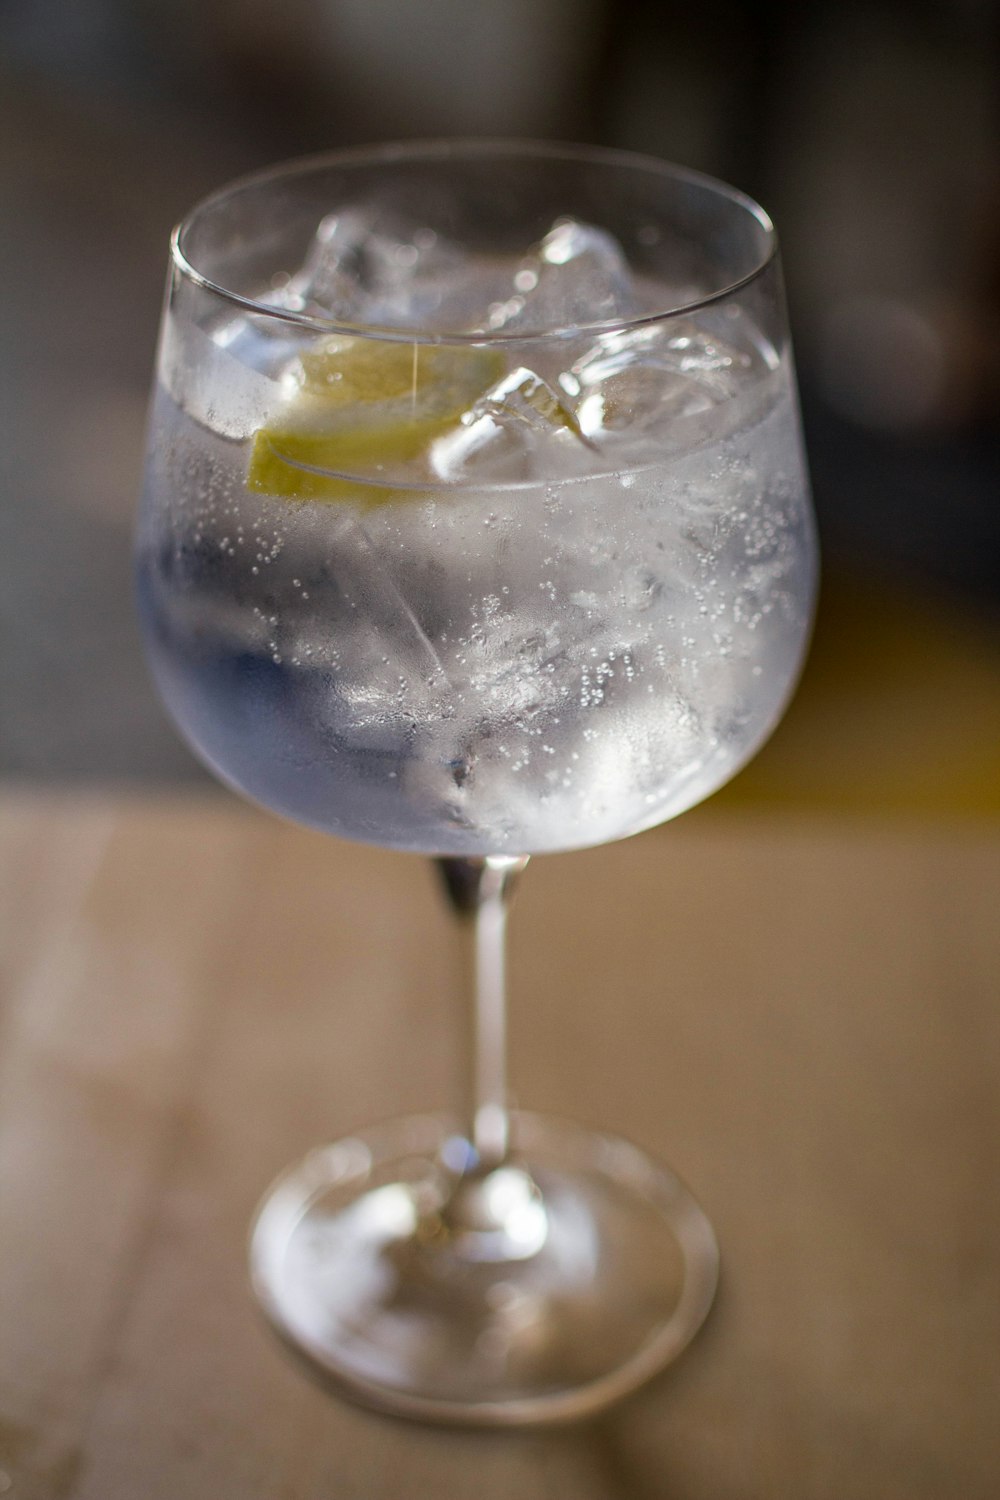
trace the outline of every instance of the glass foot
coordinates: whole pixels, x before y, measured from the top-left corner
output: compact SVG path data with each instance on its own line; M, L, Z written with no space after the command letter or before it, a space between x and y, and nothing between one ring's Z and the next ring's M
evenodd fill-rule
M262 1203L252 1228L250 1258L254 1292L283 1339L325 1377L365 1404L417 1419L488 1426L567 1421L588 1416L638 1387L680 1353L706 1317L717 1282L718 1252L712 1228L693 1198L671 1173L622 1140L542 1116L512 1114L512 1164L477 1173L471 1149L445 1117L423 1116L401 1120L315 1151L279 1179Z

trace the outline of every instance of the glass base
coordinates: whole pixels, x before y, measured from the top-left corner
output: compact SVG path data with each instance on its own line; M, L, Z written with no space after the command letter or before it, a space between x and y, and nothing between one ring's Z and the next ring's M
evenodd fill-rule
M472 1149L446 1117L420 1116L394 1122L313 1152L279 1179L262 1203L251 1232L250 1259L254 1292L277 1331L317 1371L362 1403L418 1420L505 1427L585 1418L635 1389L678 1355L705 1319L717 1285L718 1251L712 1228L699 1207L675 1177L627 1142L560 1121L514 1112L511 1164L477 1173Z

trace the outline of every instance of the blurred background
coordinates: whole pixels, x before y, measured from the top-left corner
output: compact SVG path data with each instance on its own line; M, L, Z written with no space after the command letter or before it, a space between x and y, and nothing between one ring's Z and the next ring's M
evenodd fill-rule
M734 181L772 211L782 240L825 563L825 585L813 655L795 705L769 747L719 800L831 808L992 815L1000 812L1000 11L998 0L811 0L501 0L197 0L5 0L0 10L3 430L0 434L0 774L9 782L210 783L169 727L147 680L132 615L129 545L169 228L202 195L235 174L298 153L380 140L456 133L574 139L650 152Z

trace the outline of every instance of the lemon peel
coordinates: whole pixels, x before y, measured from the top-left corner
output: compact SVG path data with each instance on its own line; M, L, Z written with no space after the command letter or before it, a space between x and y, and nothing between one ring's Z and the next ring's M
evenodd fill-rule
M337 336L302 354L295 392L277 418L254 435L247 480L248 489L293 500L349 502L366 509L406 498L415 491L362 480L362 475L377 475L386 465L411 464L426 454L432 442L455 425L474 400L495 382L503 367L497 352L473 346L413 345Z

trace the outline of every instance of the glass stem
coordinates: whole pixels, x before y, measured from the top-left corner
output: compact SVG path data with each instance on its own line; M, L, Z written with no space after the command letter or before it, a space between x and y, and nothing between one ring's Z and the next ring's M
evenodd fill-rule
M490 856L479 858L443 858L437 861L452 907L464 925L473 927L474 969L471 1038L471 1097L469 1107L469 1135L476 1152L479 1170L494 1168L507 1158L509 1130L506 1079L505 935L507 914L514 883L529 861L527 856Z

